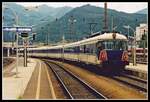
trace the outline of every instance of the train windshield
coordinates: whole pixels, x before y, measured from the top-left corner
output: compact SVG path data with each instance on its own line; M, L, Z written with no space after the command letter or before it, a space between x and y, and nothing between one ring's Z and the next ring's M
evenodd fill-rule
M104 49L113 50L127 50L127 41L117 40L110 40L108 41L103 41L102 44L104 48Z

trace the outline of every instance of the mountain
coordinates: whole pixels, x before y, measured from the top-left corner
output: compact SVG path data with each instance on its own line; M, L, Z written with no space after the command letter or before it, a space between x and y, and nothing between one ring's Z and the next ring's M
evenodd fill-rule
M148 8L147 8L140 10L135 13L139 14L148 14Z
M73 9L73 8L65 6L63 7L53 8L55 7L50 7L45 4L42 5L37 7L38 8L34 10L41 13L41 15L43 15L52 14L50 15L54 18L59 18L63 16L65 14Z
M53 15L51 16L59 18L63 16L68 12L72 10L73 8L65 6L63 7L55 8L54 12L53 10Z
M79 40L90 35L90 27L89 23L97 23L97 24L93 30L93 32L95 32L102 31L104 23L103 24L104 14L104 9L100 7L97 7L89 5L85 5L80 7L75 8L57 20L53 21L49 23L46 23L37 27L37 32L38 34L36 38L36 41L42 42L46 42L47 36L48 33L49 35L49 42L54 43L55 43L61 40L62 39L62 35L64 35L66 40ZM114 19L114 26L117 26L116 30L122 32L123 34L127 34L127 29L123 28L124 25L129 25L133 28L135 29L135 27L139 25L141 23L146 23L147 21L146 17L148 17L144 14L135 14L137 13L132 14L123 12L119 12L115 10L108 9L108 26L109 30L111 30L112 22L112 15ZM70 20L72 15L76 22L73 23L71 27L71 22L69 22L69 18ZM73 34L70 34L70 32L73 27ZM134 34L132 33L134 32L130 31L130 36Z
M29 7L27 8L12 2L5 2L7 3L3 3L3 25L6 26L14 26L12 25L16 24L16 17L15 15L19 16L18 17L18 24L21 26L27 26L36 25L36 26L46 22L51 22L57 18L59 18L63 16L65 16L63 15L73 9L70 7L64 7L56 8L50 7L46 5L42 5L30 8ZM3 38L4 36L4 41L10 41L12 40L12 36L11 32L5 32ZM14 40L14 37L13 38Z

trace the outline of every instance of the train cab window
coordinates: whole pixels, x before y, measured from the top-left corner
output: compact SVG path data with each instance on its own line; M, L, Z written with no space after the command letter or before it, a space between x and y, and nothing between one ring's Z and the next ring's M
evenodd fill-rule
M102 43L104 47L103 46L104 49L113 50L126 50L127 48L127 47L126 43L127 45L126 41L116 40L112 40L108 41L103 41Z

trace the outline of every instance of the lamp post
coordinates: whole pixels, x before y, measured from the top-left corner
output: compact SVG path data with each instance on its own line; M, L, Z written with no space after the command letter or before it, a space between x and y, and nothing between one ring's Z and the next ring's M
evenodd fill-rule
M47 45L49 45L49 36L50 30L49 32L50 28L49 29L50 25L51 24L47 24L48 28L47 39Z
M134 41L133 54L133 65L136 66L136 32L133 28L129 26L134 33Z
M18 17L16 13L13 9L6 6L3 6L3 9L10 9L15 17L16 18L12 20L16 20L15 21L16 26L18 21L17 22L18 18ZM13 37L13 33L12 35L12 53L13 51L14 44Z
M129 29L131 29L133 31L134 35L134 42L133 46L134 44L133 49L133 65L136 66L136 32L132 27L128 25L129 26L125 26L123 27L128 29L128 37L129 35Z
M16 38L16 57L17 58L16 61L17 63L16 63L16 77L18 77L18 31L16 33L17 38ZM4 8L9 9L12 11L15 17L16 26L18 26L18 17L15 11L11 8L4 6ZM14 47L12 46L12 47ZM12 44L13 45L13 44Z
M127 37L129 37L129 32L130 26L128 25L126 26L122 26L127 29L128 29L128 33Z

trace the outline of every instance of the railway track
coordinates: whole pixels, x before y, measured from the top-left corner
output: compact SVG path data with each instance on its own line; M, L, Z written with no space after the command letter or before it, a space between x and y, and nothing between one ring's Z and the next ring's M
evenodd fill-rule
M114 76L113 79L114 79L125 84L130 86L138 90L143 92L147 92L147 81L140 78L136 77L132 75L124 74L120 75L122 76Z
M62 85L64 89L65 90L67 95L69 99L106 99L106 97L100 93L90 86L88 84L78 77L71 72L67 70L64 69L64 68L57 64L56 63L45 60L44 59L45 63L50 67L48 68L51 68L57 78Z
M5 67L9 65L15 61L15 59L11 58L3 58L3 66Z

